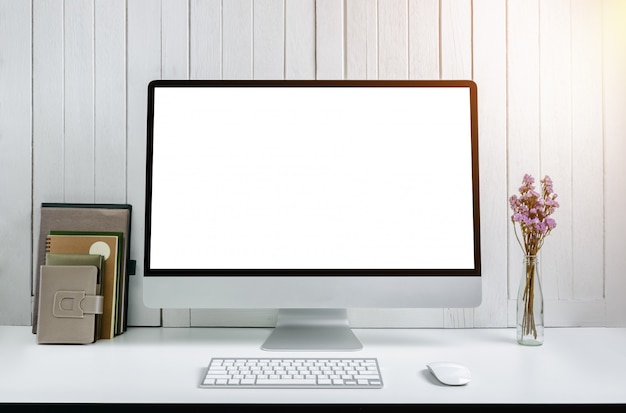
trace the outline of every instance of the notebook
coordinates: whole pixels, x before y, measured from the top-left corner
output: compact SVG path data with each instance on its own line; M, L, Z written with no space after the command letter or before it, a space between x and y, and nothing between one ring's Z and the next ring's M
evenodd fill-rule
M37 340L38 344L88 344L96 341L96 315L102 313L103 303L102 296L96 294L97 286L98 270L96 266L90 265L41 265L40 270L40 277L39 282L40 288L38 313Z
M46 253L45 260L45 265L93 265L98 268L96 293L102 296L102 272L104 264L104 258L102 255L98 254L52 253ZM96 314L96 339L100 339L101 324L102 314Z

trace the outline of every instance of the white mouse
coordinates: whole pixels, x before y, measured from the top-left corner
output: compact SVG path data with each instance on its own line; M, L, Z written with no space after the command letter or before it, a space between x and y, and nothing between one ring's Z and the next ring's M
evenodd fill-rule
M437 379L439 381L444 384L453 386L464 385L468 383L471 379L470 370L465 365L455 362L437 361L426 364L430 371Z

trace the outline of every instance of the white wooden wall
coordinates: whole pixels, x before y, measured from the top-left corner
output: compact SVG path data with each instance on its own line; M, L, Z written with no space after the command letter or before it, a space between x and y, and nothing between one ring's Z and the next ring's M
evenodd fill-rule
M138 275L131 277L130 325L273 325L275 311L163 311L146 309L141 302L141 288L147 81L160 78L229 79L473 79L478 83L484 288L484 303L476 309L380 310L350 310L353 326L497 327L512 326L522 254L512 233L507 198L517 190L524 173L552 176L561 206L555 215L558 225L542 249L542 274L546 299L546 323L552 326L626 326L626 182L626 24L626 0L0 0L0 324L30 325L31 318L31 288L41 202L129 203L133 205L132 254L138 263Z

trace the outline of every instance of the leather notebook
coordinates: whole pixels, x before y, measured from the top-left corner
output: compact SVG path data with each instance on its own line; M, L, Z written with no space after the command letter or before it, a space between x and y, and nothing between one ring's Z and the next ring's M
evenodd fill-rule
M88 344L97 340L96 327L96 315L102 313L103 305L103 296L97 294L98 282L98 268L93 265L41 265L40 270L40 288L38 312L37 339L37 344Z
M97 254L54 253L53 253L46 253L45 260L45 265L95 265L98 269L98 274L96 292L99 295L103 295L102 282L102 278L104 262L104 256ZM101 332L102 314L96 314L96 339L101 339Z

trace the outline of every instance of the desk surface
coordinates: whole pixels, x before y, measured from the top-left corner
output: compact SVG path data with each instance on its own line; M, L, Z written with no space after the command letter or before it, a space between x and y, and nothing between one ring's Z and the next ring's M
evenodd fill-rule
M364 346L362 351L320 353L329 357L378 357L384 381L384 389L282 389L204 389L197 386L211 356L309 356L321 354L306 352L291 353L262 351L259 347L272 330L262 328L131 328L121 336L87 345L38 345L30 327L0 326L0 403L58 403L259 404L431 404L448 403L505 404L530 403L579 403L626 404L626 328L563 328L546 330L544 346L524 347L515 343L515 329L354 329ZM461 361L471 369L472 380L467 386L451 387L439 384L427 370L426 363L435 360Z

